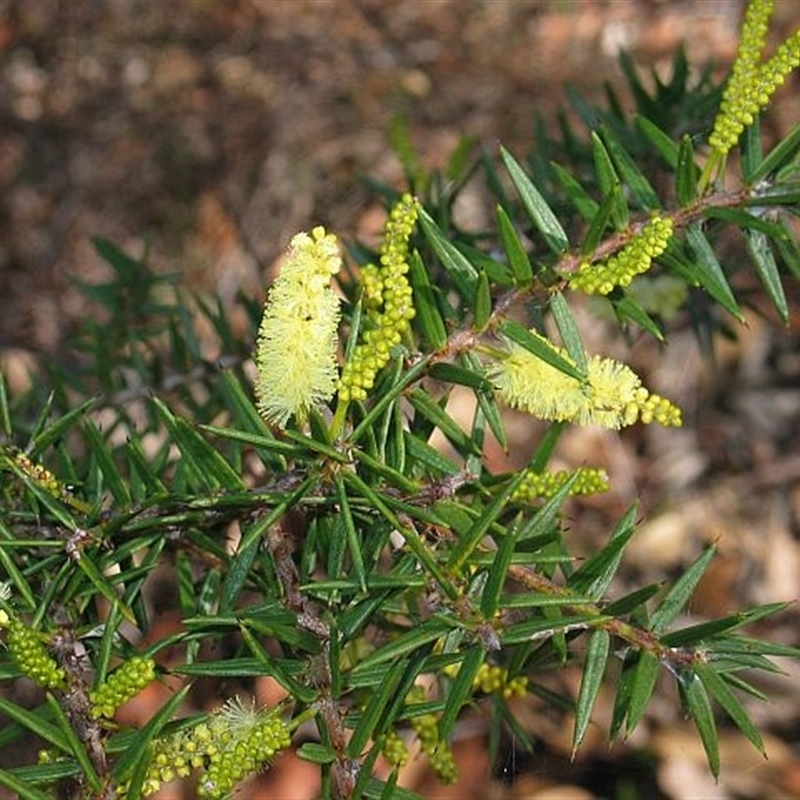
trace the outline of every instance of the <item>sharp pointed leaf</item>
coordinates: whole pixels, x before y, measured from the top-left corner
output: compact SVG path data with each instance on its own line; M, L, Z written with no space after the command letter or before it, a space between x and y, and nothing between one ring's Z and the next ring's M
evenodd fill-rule
M501 157L514 185L519 193L529 217L542 234L549 247L558 255L562 254L569 248L569 240L560 222L542 195L520 165L506 148L501 148Z
M576 705L575 722L572 745L572 751L573 757L584 738L591 718L591 714L601 686L610 648L610 636L606 630L598 629L591 634L584 659L581 684Z

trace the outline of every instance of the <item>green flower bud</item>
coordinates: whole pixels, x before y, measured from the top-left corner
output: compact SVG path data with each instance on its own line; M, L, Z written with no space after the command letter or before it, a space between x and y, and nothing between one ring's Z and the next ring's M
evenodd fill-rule
M409 755L408 749L404 741L395 729L390 729L385 736L381 748L381 752L389 763L394 767L399 767L404 765L408 761Z
M33 680L37 685L46 690L66 688L66 673L47 652L41 634L28 627L14 616L9 615L7 623L6 645L15 663L23 674Z
M345 363L338 386L340 402L365 400L368 392L374 384L377 374L389 361L391 348L400 342L416 312L413 304L412 289L406 276L409 269L408 262L409 240L415 226L419 208L415 199L406 193L393 207L386 222L379 260L380 266L368 265L362 269L362 287L368 327L349 360Z
M439 738L437 717L433 714L424 714L410 718L410 723L419 741L420 745L437 777L443 783L453 783L457 778L457 770L452 751L447 742L443 742ZM408 695L409 700L416 703L424 694L420 687L414 687Z
M499 694L506 699L517 696L522 697L526 694L528 679L524 676L517 676L509 681L507 669L498 665L483 663L479 669L473 681L473 690L488 694Z
M581 467L573 471L563 470L555 472L539 472L532 470L527 471L520 485L512 496L512 500L527 502L533 502L538 499L546 499L555 495L564 484L572 477L576 476L569 493L571 495L585 495L601 493L607 491L609 486L607 473L602 469L587 467Z
M108 677L106 681L90 693L89 697L92 704L91 713L94 718L101 717L112 718L119 707L131 699L155 678L155 663L153 659L140 656L135 656L123 664L113 673Z
M738 51L709 140L711 148L721 156L725 156L737 142L744 129L753 124L756 114L768 105L773 94L785 81L786 76L800 65L800 31L796 32L782 43L772 58L765 63L760 63L773 6L773 0L753 0L748 7L743 23Z
M673 222L671 218L654 216L632 239L618 254L601 263L584 262L569 280L570 287L591 294L609 294L615 287L627 287L635 277L647 271L652 266L652 261L664 252L673 233Z

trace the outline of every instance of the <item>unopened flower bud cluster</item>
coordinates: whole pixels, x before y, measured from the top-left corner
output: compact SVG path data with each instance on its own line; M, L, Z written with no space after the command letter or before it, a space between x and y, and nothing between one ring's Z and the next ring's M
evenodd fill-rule
M526 502L533 502L538 499L547 499L554 495L575 475L575 479L569 491L569 495L587 495L601 493L607 491L609 487L609 480L606 471L598 468L581 467L573 471L565 470L542 472L528 470L519 486L512 496L511 500Z
M431 767L439 780L443 783L453 783L457 778L457 769L452 751L448 743L440 740L438 730L438 720L435 714L424 714L410 718L410 724L419 740L422 751L427 757ZM409 699L413 702L418 702L424 698L424 690L415 686L409 694Z
M385 228L383 241L380 250L380 266L368 265L362 271L363 295L367 329L351 357L344 366L339 384L339 397L341 401L364 400L374 384L377 373L389 362L391 348L400 343L415 314L411 286L407 278L408 269L409 240L418 217L418 203L410 194L404 194L391 210Z
M483 663L479 669L473 681L473 690L488 694L499 694L506 700L516 697L524 697L527 690L528 678L520 675L509 680L507 669L498 665Z
M409 756L409 752L404 740L396 730L390 729L385 736L382 744L381 751L388 763L394 767L401 767L407 763Z
M781 44L773 56L765 63L760 63L761 55L766 39L769 21L773 8L773 0L753 0L748 7L743 24L737 56L708 142L714 150L723 155L727 154L737 142L743 130L754 122L755 115L768 105L773 94L785 81L787 75L800 65L800 30L796 32Z
M673 233L673 220L668 217L653 216L621 251L604 262L598 263L583 262L568 282L570 287L591 294L608 295L615 287L627 287L634 278L650 269L653 260L664 252Z
M111 674L106 681L90 693L91 713L94 718L101 717L112 718L116 712L118 708L130 700L146 686L155 679L155 663L153 659L141 656L135 656L124 663Z
M218 800L229 797L239 782L264 768L276 754L290 745L291 739L288 727L275 710L262 711L245 708L239 701L231 701L207 720L170 738L155 743L155 751L142 791L143 797L153 794L171 781L189 776L195 768L200 770L197 787L197 797ZM117 796L125 797L126 788L121 786Z
M24 453L10 448L9 456L17 468L30 478L34 482L52 496L60 498L68 495L69 491L64 485L55 475L43 466L35 462L28 456Z
M47 651L41 634L25 624L13 614L3 611L1 624L6 630L5 644L14 662L23 674L44 690L61 689L66 688L66 672Z

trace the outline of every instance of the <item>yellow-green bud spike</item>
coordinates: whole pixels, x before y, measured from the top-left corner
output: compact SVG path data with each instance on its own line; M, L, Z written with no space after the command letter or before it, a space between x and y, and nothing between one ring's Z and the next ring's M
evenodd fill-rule
M601 493L607 491L609 487L608 475L604 469L586 467L581 467L573 471L563 470L555 472L539 472L532 470L527 471L520 485L512 496L512 500L524 502L533 502L539 499L546 499L555 495L563 485L575 475L575 479L570 490L570 495L585 495Z
M616 287L627 287L634 278L650 269L653 260L664 252L673 233L673 222L671 218L654 215L621 251L604 262L594 263L584 262L569 280L570 287L591 294L608 294Z
M483 663L479 669L473 681L473 690L488 694L500 694L505 700L514 697L521 697L526 695L528 679L524 676L518 676L509 681L507 669L498 665Z
M761 64L761 57L773 8L773 0L751 0L744 18L737 55L708 141L718 160L726 155L737 142L744 129L753 123L756 114L768 105L774 92L784 83L786 76L800 65L800 30L796 32L782 43L772 58Z
M407 763L409 756L408 748L402 738L395 729L390 729L385 736L381 748L381 752L389 764L396 768L402 766Z
M15 616L9 616L6 626L6 645L14 661L22 673L44 689L64 689L66 685L66 673L48 653L42 639L41 634L26 625Z
M374 384L377 374L389 361L391 348L400 342L415 314L411 285L407 279L409 243L419 212L419 203L409 194L404 194L392 208L388 216L380 249L379 266L370 265L362 270L362 290L364 294L367 320L369 325L349 360L344 365L338 385L340 403L366 399L368 392Z
M231 701L214 715L208 726L212 742L219 746L211 746L211 741L205 749L208 764L198 783L198 796L202 798L226 798L240 781L263 768L276 754L290 745L291 737L287 726L274 710L261 711L253 708L247 709L239 701Z
M124 663L111 674L106 681L90 693L89 697L92 705L91 712L92 716L112 718L119 707L131 699L155 679L155 663L153 659L140 656L135 656Z

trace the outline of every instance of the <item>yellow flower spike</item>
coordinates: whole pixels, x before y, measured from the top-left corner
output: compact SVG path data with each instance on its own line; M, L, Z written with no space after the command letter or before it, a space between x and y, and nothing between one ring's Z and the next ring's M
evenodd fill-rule
M650 394L641 384L641 380L630 367L613 359L594 356L588 360L586 378L583 382L565 374L515 343L510 343L508 352L488 367L489 377L493 380L502 400L509 406L526 412L540 419L569 422L579 425L597 425L615 430L632 424L641 418L642 422L656 421L662 424L680 425L680 411L667 401L666 407L648 399L659 396ZM562 357L569 358L565 350L551 344L533 330L532 332Z
M331 286L331 277L339 271L342 263L336 237L317 226L310 234L300 233L293 237L287 258L269 293L259 333L255 356L258 374L255 388L259 411L268 422L284 428L292 415L303 420L311 408L333 397L338 379L336 360L338 322L340 317L340 301Z
M507 353L498 361L489 365L488 370L489 376L494 382L504 402L511 407L524 411L540 418L556 421L568 421L576 416L586 401L584 386L578 381L553 367L517 344L510 344ZM538 337L545 341L543 337L532 331Z

